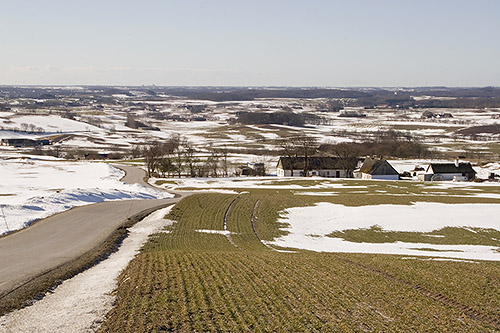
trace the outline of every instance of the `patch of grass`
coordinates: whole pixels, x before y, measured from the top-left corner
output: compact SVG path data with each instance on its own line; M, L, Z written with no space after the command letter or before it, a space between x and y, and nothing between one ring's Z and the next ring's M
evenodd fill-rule
M155 183L155 185L159 185L168 184L176 185L177 184L176 181L172 180L156 180Z
M447 227L427 233L420 232L385 231L379 226L375 225L367 229L351 229L333 232L327 235L328 237L341 238L347 241L356 242L379 243L391 243L399 241L403 242L436 244L449 245L462 244L473 245L500 246L500 231L494 229L472 228Z
M258 238L269 239L280 233L276 220L279 213L285 207L310 205L317 201L317 197L295 196L288 190L252 190L245 194L200 194L185 198L173 208L167 217L176 221L169 229L170 233L160 233L153 236L120 276L115 307L108 314L100 330L104 332L186 331L472 331L485 331L499 329L493 318L500 317L500 263L481 262L477 264L458 262L403 261L399 256L320 253L297 251L293 253L279 253L264 246ZM226 222L226 229L232 232L233 245L224 235L195 232L199 229L223 230Z
M423 251L440 252L464 252L461 250L448 250L450 249L445 250L441 250L433 248L409 248L412 250Z

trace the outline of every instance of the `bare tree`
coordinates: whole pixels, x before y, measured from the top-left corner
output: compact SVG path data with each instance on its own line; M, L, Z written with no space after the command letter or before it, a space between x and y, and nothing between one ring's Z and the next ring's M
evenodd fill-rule
M339 163L345 173L346 177L351 177L354 170L356 168L360 153L360 150L355 146L350 144L342 143L338 143L340 144L332 145L331 152L339 158Z
M223 175L224 177L228 177L228 151L227 147L222 147L224 148L219 149L219 155L221 159L222 169Z
M137 158L141 156L142 156L143 150L140 144L135 144L130 151L132 158Z
M195 156L195 151L191 143L187 141L186 140L184 152L185 162L188 168L189 176L191 177L195 177L196 175L196 165L198 161L197 160Z
M163 178L167 175L169 176L174 173L175 173L177 169L172 160L170 157L162 157L159 162L158 169Z
M317 139L314 137L308 136L304 134L294 138L294 141L299 148L300 151L304 157L303 176L307 176L309 171L310 163L310 157L316 153L317 149Z
M209 175L213 177L218 177L219 165L220 156L218 150L216 149L212 149L210 155L207 160L206 164L209 171Z
M186 138L179 134L173 134L169 139L167 145L165 149L165 153L172 154L174 157L173 161L175 165L177 174L180 179L184 170L185 156L185 149L187 142Z
M146 147L145 146L144 153L148 177L152 177L156 172L159 165L160 160L163 154L162 146L157 142L153 142L152 144Z
M278 141L279 146L282 148L282 151L286 157L288 157L290 161L291 176L293 176L294 171L293 167L294 161L294 157L296 156L297 152L297 148L295 144L295 141L291 138L283 138Z

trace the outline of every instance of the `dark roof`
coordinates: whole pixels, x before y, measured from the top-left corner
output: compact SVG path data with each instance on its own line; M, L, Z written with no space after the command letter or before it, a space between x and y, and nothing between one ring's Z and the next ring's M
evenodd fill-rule
M390 163L385 160L367 158L365 160L360 168L360 172L374 175L399 175L399 174Z
M435 174L460 173L471 173L475 174L476 172L472 167L472 165L468 162L466 163L459 163L458 166L454 163L431 163L429 166L428 170L432 170Z
M309 170L330 170L337 169L342 170L346 168L346 165L351 167L349 169L354 169L358 161L358 158L353 158L348 161L339 157L309 157ZM305 162L305 157L299 157L301 156L292 158L288 157L280 157L278 164L279 166L280 162L284 170L290 170L293 161L293 170L303 170Z

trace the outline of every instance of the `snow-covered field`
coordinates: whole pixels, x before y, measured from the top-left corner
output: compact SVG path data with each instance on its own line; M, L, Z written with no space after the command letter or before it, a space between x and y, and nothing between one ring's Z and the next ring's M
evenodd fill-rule
M33 125L37 128L36 132L44 131L45 135L62 133L71 134L71 137L63 138L55 144L65 149L78 148L112 152L118 144L124 153L130 149L132 144L161 140L173 134L180 134L201 149L211 146L218 147L227 146L233 148L258 147L269 149L277 149L274 140L299 133L311 135L321 143L331 143L351 141L369 137L380 131L394 130L417 137L437 150L464 153L464 148L481 147L485 148L485 140L489 136L473 141L455 135L457 130L473 126L499 124L500 110L494 109L485 110L465 109L432 109L436 113L453 113L453 118L443 118L423 119L422 115L425 110L403 110L389 109L366 110L362 108L346 107L346 111L366 114L364 118L339 117L342 112L322 112L318 110L318 105L326 101L321 99L313 100L291 99L262 99L255 101L216 102L165 97L164 101L152 101L121 97L119 93L112 96L118 103L105 104L98 111L90 104L70 110L73 119L63 118L65 113L47 108L37 109L36 114L31 114L33 110L18 108L13 104L12 111L0 111L0 137L9 138L30 135L26 130L27 125ZM239 111L263 112L271 112L279 110L284 107L290 107L297 113L314 113L324 119L323 123L300 127L280 125L229 125L228 120L234 118ZM125 124L128 115L133 115L136 120L158 128L158 131L128 128ZM193 105L204 106L202 111L193 114L188 108ZM147 106L155 105L155 111L150 111ZM494 144L495 135L488 140ZM130 105L122 105L125 99ZM139 107L132 107L136 103Z
M442 245L427 243L409 243L405 242L383 243L361 243L347 241L343 239L326 236L332 232L353 229L366 229L375 225L381 227L385 231L404 231L427 232L438 230L445 227L486 228L500 230L500 204L451 204L418 202L411 205L383 205L352 207L329 203L319 203L311 207L298 207L287 209L283 212L279 221L289 225L285 230L289 233L269 243L277 246L297 248L323 252L366 253L395 254L401 255L422 256L475 260L489 260L500 261L500 253L497 247L477 245Z
M138 252L150 235L170 224L174 221L164 219L172 207L167 207L153 213L129 229L129 235L123 242L118 251L112 254L104 261L64 282L41 300L28 307L10 313L0 318L0 331L11 332L95 332L99 327L105 314L112 308L115 297L112 293L116 287L118 275L128 264Z
M0 159L0 201L1 205L0 216L0 234L25 227L34 221L77 206L111 200L163 198L172 196L171 194L144 187L138 184L132 185L123 183L119 180L125 175L122 171L106 163L50 160L44 160L31 157L12 157Z

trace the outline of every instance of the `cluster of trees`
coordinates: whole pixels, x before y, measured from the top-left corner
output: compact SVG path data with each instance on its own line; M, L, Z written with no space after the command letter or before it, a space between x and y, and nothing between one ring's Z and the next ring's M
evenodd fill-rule
M30 124L26 123L21 123L20 127L20 131L22 132L33 133L44 133L45 131L45 129L41 127L39 127L31 123ZM13 130L16 131L16 129Z
M466 97L468 98L445 99L433 99L417 101L414 101L411 106L421 108L496 108L500 107L500 97Z
M319 147L319 151L323 153L332 154L349 159L350 158L364 156L380 156L400 158L425 158L430 157L431 151L424 145L416 141L406 140L397 137L385 136L378 140L374 140L359 142L350 142L334 144L323 144Z
M135 147L132 152L133 156L137 157L141 156L145 158L145 162L148 176L170 177L175 176L180 177L184 176L193 177L212 177L229 176L229 152L227 148L209 148L208 157L201 159L196 153L195 147L186 139L179 135L174 135L162 142L155 142L147 146L141 147Z
M316 138L304 134L295 136L284 138L278 141L278 143L282 150L282 153L292 161L294 157L300 156L304 158L303 169L303 175L306 176L310 168L310 158L315 155L318 151L318 142ZM291 174L293 175L294 169L293 162L290 166L291 170Z
M277 124L295 126L302 126L305 124L306 118L304 115L295 113L291 111L279 111L270 113L264 112L253 112L244 111L236 113L237 118L233 121L242 124Z

